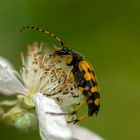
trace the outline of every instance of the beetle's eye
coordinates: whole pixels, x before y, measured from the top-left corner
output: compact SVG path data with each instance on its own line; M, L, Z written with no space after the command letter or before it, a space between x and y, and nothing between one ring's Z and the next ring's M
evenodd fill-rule
M65 51L66 51L70 50L66 47L63 47L64 52Z

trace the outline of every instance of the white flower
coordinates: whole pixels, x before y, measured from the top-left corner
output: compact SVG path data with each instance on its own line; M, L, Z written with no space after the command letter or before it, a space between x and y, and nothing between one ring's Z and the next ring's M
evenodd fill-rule
M27 90L21 83L14 74L15 70L14 72L13 68L9 62L5 59L1 57L0 58L0 92L7 95L12 94L19 93L26 94L27 92Z
M51 140L53 139L57 140L58 138L63 139L71 139L72 137L72 133L70 128L66 122L66 121L65 117L60 115L54 116L53 116L49 114L44 113L47 112L55 112L62 113L62 110L61 110L59 105L53 100L47 97L44 97L41 93L37 93L35 97L34 98L35 103L36 107L37 114L38 116L39 124L40 134L42 138L42 140L46 140L46 138L51 138Z
M50 50L43 44L34 43L34 44L28 47L28 53L26 57L22 54L22 66L19 75L13 68L9 62L3 58L0 58L0 92L4 95L17 95L17 98L14 100L8 100L0 101L0 120L10 125L15 127L21 131L27 132L31 130L38 129L39 124L39 129L42 140L73 140L76 138L81 139L82 131L87 132L83 129L75 127L71 128L71 126L66 122L76 116L68 116L60 115L56 115L46 114L46 112L50 112L61 113L64 111L69 111L72 109L72 105L80 102L81 98L83 98L82 94L75 88L74 82L68 81L68 76L71 69L66 67L63 61L61 62L60 56L54 55L49 55L54 53ZM94 136L90 134L87 134L93 137L94 139ZM99 140L98 138L94 140Z

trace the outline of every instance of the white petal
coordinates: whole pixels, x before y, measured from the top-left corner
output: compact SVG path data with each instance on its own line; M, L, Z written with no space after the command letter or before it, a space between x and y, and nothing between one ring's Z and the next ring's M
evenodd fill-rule
M17 93L21 93L25 95L26 93L27 95L27 90L23 85L17 78L17 77L6 68L4 67L0 64L0 93L3 93L5 95L11 95Z
M74 137L80 140L105 140L96 134L92 132L85 128L74 125L70 128L72 128L72 132L73 136Z
M41 135L42 140L71 140L72 135L70 127L66 122L66 120L64 116L62 115L54 115L46 114L46 112L49 112L62 113L62 109L61 111L60 107L54 100L42 95L41 93L37 93L35 97L34 96L34 100L36 108L38 118L39 122L40 135Z
M5 68L7 69L14 70L13 66L12 65L8 60L3 57L0 56L0 65L1 65Z
M5 58L0 56L0 65L4 67L2 68L4 68L9 72L15 76L20 77L19 73L18 73L10 62Z

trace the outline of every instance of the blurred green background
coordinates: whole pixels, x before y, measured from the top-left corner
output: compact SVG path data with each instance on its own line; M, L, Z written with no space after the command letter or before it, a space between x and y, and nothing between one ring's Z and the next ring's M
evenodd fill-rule
M26 45L36 40L41 41L47 41L48 37L44 34L31 31L27 31L20 35L16 32L24 25L35 25L55 33L63 39L67 43L69 47L81 53L94 65L100 86L101 96L101 108L98 117L94 117L91 119L87 119L80 123L81 125L86 127L99 134L107 140L129 140L133 139L136 140L140 139L140 72L140 4L139 0L127 0L129 1L121 0L85 0L62 0L58 1L54 0L20 0L22 1L14 0L3 0L0 5L0 55L1 55L7 58L14 64L17 69L20 65L20 52L26 50ZM7 140L12 138L22 140L27 140L31 139L38 140L39 138L38 132L33 132L26 134L17 132L14 128L5 127L3 124L0 124L0 139L5 139Z

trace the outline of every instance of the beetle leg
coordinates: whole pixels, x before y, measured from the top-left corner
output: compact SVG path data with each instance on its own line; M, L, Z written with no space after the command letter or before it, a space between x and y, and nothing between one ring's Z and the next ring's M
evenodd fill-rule
M88 114L81 116L80 118L69 121L66 123L71 123L75 124L80 121L85 119L88 118Z
M69 83L73 83L74 81L74 75L72 71L69 73L68 81Z
M88 98L88 97L85 96L77 106L76 104L76 106L72 112L72 114L76 114L80 109L86 102Z
M84 104L86 103L87 99L87 97L84 97L83 100L81 100L80 104L77 105L72 112L61 113L51 112L46 112L46 114L57 115L73 115L77 113L83 105Z

